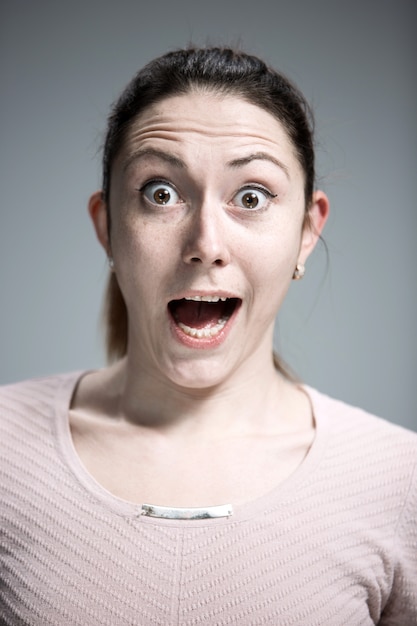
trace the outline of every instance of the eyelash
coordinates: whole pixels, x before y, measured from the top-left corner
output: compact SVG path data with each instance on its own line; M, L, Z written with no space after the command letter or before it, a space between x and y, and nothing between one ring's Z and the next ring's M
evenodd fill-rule
M276 198L278 194L274 194L267 188L258 184L247 184L237 190L233 195L232 200L240 193L244 193L246 191L258 191L262 193L270 200ZM164 179L155 178L149 180L137 190L140 194L145 195L145 191L152 185L161 185L161 187L165 185L173 190L179 197L179 194L175 186L170 182ZM269 201L264 204L266 205L259 208L254 208L239 206L240 209L248 212L259 213L267 209L269 205ZM155 201L156 206L166 206L169 201L168 199L167 203L163 203L159 204ZM152 203L151 199L145 197L148 201Z
M232 198L235 198L239 193L243 193L246 191L250 192L252 190L261 192L270 200L276 198L278 194L274 194L267 188L261 185L254 183L256 184L247 184L242 187L236 191ZM252 208L239 207L248 212L259 213L265 210L269 207L269 202L266 202L265 205L259 208Z
M140 187L137 191L143 195L147 188L154 184L157 184L162 186L167 185L165 186L172 188L179 196L179 194L175 186L170 182L164 179L154 178L156 179L151 179L147 181ZM160 206L164 206L163 204Z

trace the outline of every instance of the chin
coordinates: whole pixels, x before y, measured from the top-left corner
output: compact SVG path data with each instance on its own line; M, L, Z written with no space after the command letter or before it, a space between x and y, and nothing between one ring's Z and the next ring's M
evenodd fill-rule
M207 359L191 359L187 362L183 362L170 367L165 376L175 385L183 389L202 390L207 390L217 387L226 381L230 376L233 370L231 366L227 367L225 363L220 363L216 358L216 361Z

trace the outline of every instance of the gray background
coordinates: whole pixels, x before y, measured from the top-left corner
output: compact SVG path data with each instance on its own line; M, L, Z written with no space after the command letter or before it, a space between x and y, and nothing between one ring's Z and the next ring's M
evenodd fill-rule
M238 43L288 74L312 102L316 113L319 183L331 197L332 213L325 235L330 257L327 270L324 247L314 253L303 282L293 284L277 328L276 338L280 351L307 383L417 431L416 292L417 179L416 174L416 0L304 1L187 0L142 2L2 0L0 12L1 132L1 179L0 278L1 283L0 382L75 369L99 367L104 361L98 321L107 269L103 253L97 244L86 213L87 196L100 185L99 152L110 104L137 69L154 56L192 41L198 44Z

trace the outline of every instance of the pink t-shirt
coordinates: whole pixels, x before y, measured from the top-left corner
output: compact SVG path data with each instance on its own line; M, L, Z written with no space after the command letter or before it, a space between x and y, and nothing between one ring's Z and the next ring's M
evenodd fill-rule
M233 507L233 514L216 519L170 520L144 516L142 506L119 499L105 490L87 472L73 448L68 421L69 404L80 373L23 382L0 390L0 623L8 626L229 625L320 626L417 625L417 435L307 388L314 408L317 436L300 468L268 494L248 504Z

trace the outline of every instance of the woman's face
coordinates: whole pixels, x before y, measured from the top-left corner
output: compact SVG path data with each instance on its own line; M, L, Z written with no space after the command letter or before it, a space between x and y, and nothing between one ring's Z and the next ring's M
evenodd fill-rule
M155 377L166 379L182 387L209 387L226 380L237 371L270 366L274 319L288 289L296 264L304 262L314 245L327 215L327 199L318 191L309 213L318 233L304 228L304 176L293 147L282 125L268 112L236 96L196 92L168 98L150 107L136 119L112 168L110 199L111 241L106 240L105 207L94 196L89 206L100 240L113 257L118 281L127 305L129 324L128 355L138 355L142 367Z

